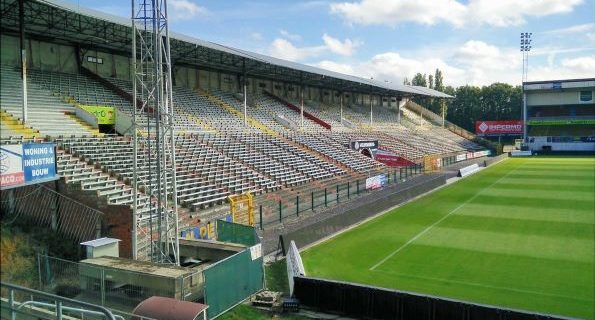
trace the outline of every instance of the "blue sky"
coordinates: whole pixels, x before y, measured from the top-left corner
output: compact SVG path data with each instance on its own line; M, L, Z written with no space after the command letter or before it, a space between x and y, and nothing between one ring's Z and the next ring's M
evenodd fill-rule
M446 84L458 86L464 84L485 85L498 81L519 85L521 76L521 54L519 50L519 33L525 31L533 33L533 44L529 64L529 80L538 80L595 77L595 0L385 0L307 1L261 0L252 1L209 0L168 0L172 31L219 43L354 75L385 81L401 83L404 77L411 78L415 72L429 73L438 68L444 71ZM83 6L126 17L130 17L130 2L118 0L69 0Z

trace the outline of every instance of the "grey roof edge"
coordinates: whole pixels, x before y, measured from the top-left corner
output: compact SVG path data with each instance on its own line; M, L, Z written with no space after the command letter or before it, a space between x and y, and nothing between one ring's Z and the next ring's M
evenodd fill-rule
M170 31L170 38L176 40L189 43L224 52L260 62L320 75L379 88L389 91L394 91L402 94L430 96L440 98L453 98L452 96L435 90L423 87L379 82L375 80L341 73L309 65L286 60L266 55L215 43L190 36ZM35 0L38 2L98 19L125 26L131 26L133 20L119 16L89 8L62 0Z

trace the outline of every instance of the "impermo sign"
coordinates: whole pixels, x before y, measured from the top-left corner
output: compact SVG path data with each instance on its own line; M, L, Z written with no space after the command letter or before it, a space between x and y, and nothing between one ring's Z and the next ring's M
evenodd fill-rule
M97 123L100 124L112 125L115 124L115 115L116 115L114 107L103 106L83 105L79 105L79 107L88 112L94 115L97 119Z
M377 150L379 145L378 140L353 140L351 141L350 142L350 148L357 151L364 149Z
M45 182L58 179L56 172L56 165L55 144L51 143L27 143L15 145L2 145L0 148L0 189L8 189L24 185Z
M476 135L522 135L523 129L522 121L518 120L513 120L509 121L476 121Z

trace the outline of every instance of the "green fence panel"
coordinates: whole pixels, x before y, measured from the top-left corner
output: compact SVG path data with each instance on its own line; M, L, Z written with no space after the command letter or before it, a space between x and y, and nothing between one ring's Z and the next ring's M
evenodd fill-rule
M254 227L234 223L221 220L217 220L217 240L223 242L228 242L246 245L247 246L251 246L260 242L256 234Z
M205 285L205 303L209 305L208 314L208 318L212 319L259 291L263 288L264 278L262 254L254 259L254 255L249 248L212 266L204 271Z

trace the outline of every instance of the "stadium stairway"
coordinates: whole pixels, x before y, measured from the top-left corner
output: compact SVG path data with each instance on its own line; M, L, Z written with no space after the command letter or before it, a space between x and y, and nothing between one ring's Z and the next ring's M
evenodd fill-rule
M243 122L244 116L242 113L218 97L200 89L196 91L203 97L224 109L225 110L234 115L240 120ZM268 127L252 117L248 116L246 120L248 124L252 127L257 129L267 134L274 136L278 136L278 133Z
M264 94L272 98L291 110L299 114L301 114L301 109L288 101L267 91L264 91ZM321 119L310 113L304 110L304 117L310 120L314 123L318 125L322 128L329 130L331 130L331 125Z
M63 101L51 91L44 88L31 77L27 82L28 100L27 124L44 136L69 136L74 135L81 136L98 134L98 131L85 125L81 125L81 119L76 120L66 114L75 115L75 107L72 105ZM22 117L22 83L19 72L15 69L10 67L2 66L1 70L0 108L15 117ZM31 75L37 71L31 70Z
M41 136L38 130L34 129L28 125L24 125L21 120L15 117L9 113L4 110L0 110L0 124L2 128L0 135L3 138L7 138L12 136L16 137L20 136L26 139L30 139Z

